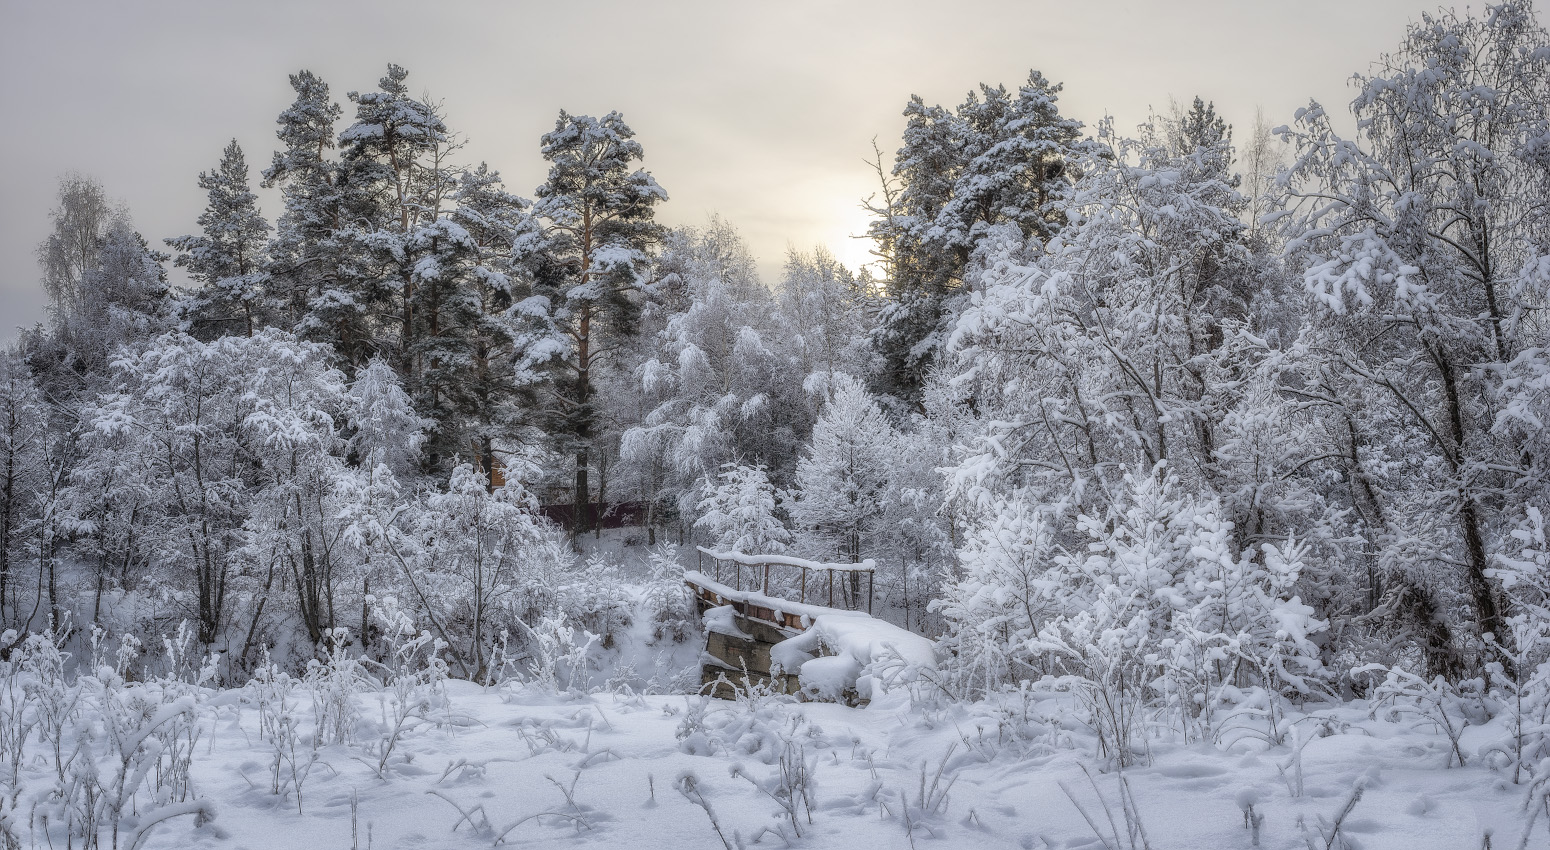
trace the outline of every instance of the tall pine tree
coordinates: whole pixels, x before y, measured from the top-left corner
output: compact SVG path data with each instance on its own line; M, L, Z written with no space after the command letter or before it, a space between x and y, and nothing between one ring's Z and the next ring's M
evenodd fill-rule
M337 233L342 219L337 163L326 156L335 145L334 126L343 110L330 100L328 84L308 70L290 76L290 84L297 94L295 102L279 115L277 135L284 149L274 153L270 167L263 172L262 187L280 189L285 209L277 223L277 234L270 246L272 286L281 292L285 305L282 323L307 339L330 342L348 358L351 351L363 350L366 336L363 306L356 300L345 277L342 247Z
M547 181L538 188L535 212L547 224L543 232L523 241L523 248L538 269L533 296L515 305L515 314L528 322L530 330L523 340L522 371L535 377L540 370L548 373L558 409L553 429L575 457L576 534L586 529L590 465L596 413L593 397L594 371L612 348L611 336L633 334L649 248L662 232L653 219L653 208L668 196L649 173L634 166L644 152L620 114L613 112L600 119L561 112L554 130L541 138L541 153L551 164Z
M872 338L884 361L882 389L905 400L918 401L923 383L958 313L956 296L963 287L976 248L997 229L1015 227L1021 236L1046 241L1060 231L1072 176L1071 165L1080 151L1081 123L1061 116L1056 105L1061 88L1033 70L1027 82L1015 92L983 85L953 112L913 97L905 110L907 125L882 204L870 207L878 217L869 230L887 259L889 300Z
M225 149L219 166L213 171L199 174L199 186L208 192L208 204L197 220L203 233L165 240L178 252L175 265L188 268L192 277L201 284L186 309L196 335L207 339L236 331L251 338L255 329L270 321L270 309L264 298L264 248L270 228L258 209L256 194L249 188L247 163L235 138Z

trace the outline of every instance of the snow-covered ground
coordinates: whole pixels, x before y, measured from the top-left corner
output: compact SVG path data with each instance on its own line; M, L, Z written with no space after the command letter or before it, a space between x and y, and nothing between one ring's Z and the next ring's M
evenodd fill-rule
M398 724L395 692L365 690L346 696L355 716L336 730L342 740L318 745L314 691L298 685L283 713L294 721L294 748L277 754L273 699L264 707L262 686L222 691L154 683L83 687L75 711L100 754L112 750L94 706L109 690L142 725L169 720L168 710L138 711L135 697L198 717L188 781L192 799L206 801L206 817L154 790L164 772L154 767L125 811L120 847L157 814L182 813L149 830L141 846L292 850L303 848L581 847L710 848L743 846L1009 848L1249 848L1254 843L1241 806L1252 801L1264 848L1479 848L1488 829L1495 848L1517 847L1525 820L1523 787L1481 766L1449 767L1451 746L1433 727L1356 702L1296 714L1286 744L1267 749L1258 717L1225 722L1218 744L1183 745L1152 739L1150 765L1106 772L1068 697L1034 693L979 705L876 704L866 709L758 697L734 702L679 695L555 694L522 684L494 688L447 680L413 689L413 712L385 757L382 747ZM49 742L34 735L19 773L21 792L0 818L24 847L67 846L56 795L86 764L80 758L59 782ZM1467 729L1461 745L1470 754L1501 729ZM1332 843L1326 833L1357 787L1363 792ZM97 762L103 783L112 787L117 763L108 757ZM1550 847L1543 819L1525 847ZM1127 805L1144 833L1127 834ZM78 743L67 731L65 753ZM1292 752L1302 740L1300 767Z

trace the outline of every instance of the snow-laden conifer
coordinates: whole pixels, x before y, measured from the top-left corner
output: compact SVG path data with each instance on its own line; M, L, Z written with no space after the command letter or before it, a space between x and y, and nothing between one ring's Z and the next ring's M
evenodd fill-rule
M716 549L754 555L765 554L778 554L785 551L792 537L778 516L777 492L761 467L726 464L715 481L706 478L702 486L702 496L698 506L701 515L694 525L706 531Z
M199 284L185 310L201 337L237 332L248 335L273 319L273 306L267 299L264 250L270 228L258 209L256 194L249 188L247 164L242 150L234 138L225 148L218 168L199 174L199 187L207 192L207 206L197 219L202 233L166 240L178 253L175 264L188 269L191 277Z

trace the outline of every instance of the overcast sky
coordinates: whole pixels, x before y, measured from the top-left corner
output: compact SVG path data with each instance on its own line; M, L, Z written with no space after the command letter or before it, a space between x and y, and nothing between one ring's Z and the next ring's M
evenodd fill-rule
M0 0L0 341L44 316L33 246L46 236L58 176L74 170L97 177L152 242L191 231L204 201L196 174L214 167L227 140L239 139L256 180L275 146L274 118L293 98L286 75L304 67L322 75L351 118L346 92L373 89L390 60L409 68L411 90L443 100L449 126L467 137L466 157L501 169L510 188L528 198L546 173L536 145L562 108L578 114L621 110L646 150L646 165L672 197L659 214L668 224L697 224L716 211L740 227L767 277L776 276L787 248L825 245L851 266L866 260L860 200L876 188L867 163L873 137L890 154L898 145L902 107L911 93L954 106L978 81L1018 85L1032 67L1065 84L1062 112L1092 125L1107 112L1129 127L1171 99L1209 98L1242 132L1259 106L1274 126L1312 97L1332 105L1350 101L1349 76L1398 43L1406 23L1434 5L1411 0L1093 0L1089 2L637 2L207 2ZM273 220L278 201L266 192L263 212Z

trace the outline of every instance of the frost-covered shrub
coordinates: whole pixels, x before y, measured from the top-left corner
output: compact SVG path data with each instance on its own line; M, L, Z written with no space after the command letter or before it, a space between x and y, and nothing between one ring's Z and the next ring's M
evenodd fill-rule
M303 682L313 695L314 731L319 746L352 742L360 714L354 698L357 693L381 686L369 674L363 662L350 645L349 630L342 628L330 630L325 641L326 651L321 658L309 660Z
M1373 686L1371 703L1374 716L1382 709L1391 720L1413 719L1446 737L1451 747L1449 767L1455 758L1461 768L1466 765L1466 755L1461 745L1461 737L1466 726L1486 722L1483 699L1484 681L1475 679L1453 683L1440 676L1428 679L1401 669L1386 669L1378 664L1352 670L1353 676L1384 676Z
M699 621L693 601L683 579L684 570L666 546L653 548L649 557L650 577L644 591L643 606L652 623L654 639L681 642L698 629Z
M28 686L32 692L40 739L49 745L59 779L64 780L66 730L76 715L80 694L79 689L71 686L67 679L66 668L70 655L62 650L65 634L49 632L29 634L12 654L12 661L29 680Z
M1260 686L1274 692L1305 693L1320 665L1317 649L1308 638L1324 627L1292 592L1302 569L1299 545L1263 545L1237 553L1215 502L1176 495L1178 480L1162 470L1127 477L1122 501L1101 517L1079 515L1074 524L1086 546L1074 552L1056 544L1052 526L1058 515L1002 502L962 551L965 570L940 608L953 627L949 645L960 654L958 692L983 695L1014 679L1043 674L1064 675L1091 712L1105 753L1122 760L1133 758L1137 728L1149 705L1169 708L1187 735L1200 736L1223 686Z
M1040 624L1059 613L1053 576L1056 556L1048 514L1023 501L999 499L992 503L983 523L971 531L960 553L962 574L945 588L944 597L931 605L949 624L947 646L955 658L944 671L948 688L957 698L971 698L992 692L1004 684L1039 669L1031 666L1026 644L1035 637Z
M723 465L716 483L706 478L701 485L701 498L697 507L702 512L694 527L704 531L717 549L752 554L778 554L785 551L791 540L791 536L777 514L778 501L776 488L771 484L763 467L729 463Z
M766 764L774 764L778 762L788 742L795 741L821 747L826 740L821 729L809 723L804 715L790 710L791 698L777 693L764 684L745 680L733 684L734 700L728 701L699 696L687 697L684 715L676 732L680 750L691 755L725 755L754 758Z
M383 529L376 541L390 552L404 590L398 597L434 635L446 642L449 659L463 678L480 681L490 664L492 649L502 631L514 631L512 619L533 618L549 610L552 597L546 588L569 558L557 530L537 514L537 501L513 473L502 487L491 490L486 474L468 463L455 467L445 492L431 492L392 526Z
M387 778L388 765L400 741L417 725L428 720L433 710L447 708L448 702L442 686L448 675L447 663L439 656L446 644L423 630L416 633L412 620L396 604L396 600L384 600L372 613L381 626L387 661L378 665L384 685L375 695L381 713L376 725L376 737L366 748L375 761L374 768L379 778Z
M162 822L189 814L199 825L215 817L214 805L198 796L190 772L200 734L199 711L207 692L193 684L168 675L144 682L127 682L106 664L71 681L57 680L71 709L64 714L66 747L51 754L52 781L37 788L31 796L30 826L34 836L56 845L92 847L136 847ZM24 790L19 782L9 786L4 810L15 804ZM41 644L33 643L45 663L33 669L47 669L56 656ZM3 822L11 811L0 811L0 838L14 827ZM57 701L58 695L44 695L44 700Z
M1501 705L1502 734L1482 747L1481 753L1495 769L1510 770L1514 783L1530 778L1538 780L1550 773L1550 679L1550 546L1547 542L1544 518L1539 509L1531 505L1509 536L1510 543L1497 556L1497 567L1491 571L1492 577L1498 579L1511 606L1506 620L1507 634L1489 645L1496 658L1485 667L1493 695Z
M0 711L0 773L4 776L7 788L17 789L27 743L38 723L38 715L34 708L36 697L35 692L20 674L18 659L13 653L12 660L0 661ZM0 641L9 644L14 642L14 632L8 631L0 637Z
M244 688L244 698L255 704L259 717L261 735L269 746L267 771L270 782L269 793L282 799L294 796L299 814L303 807L302 793L306 781L319 759L316 734L310 742L302 742L299 727L300 721L293 695L301 683L282 669L265 652L261 662Z
M527 664L530 682L542 690L553 693L566 691L574 695L587 693L590 685L590 653L599 638L596 634L572 627L563 616L544 617L528 631L531 642L529 659Z
M623 581L618 567L595 555L579 570L565 577L558 593L559 613L577 627L597 637L601 649L611 649L632 620L634 598Z

